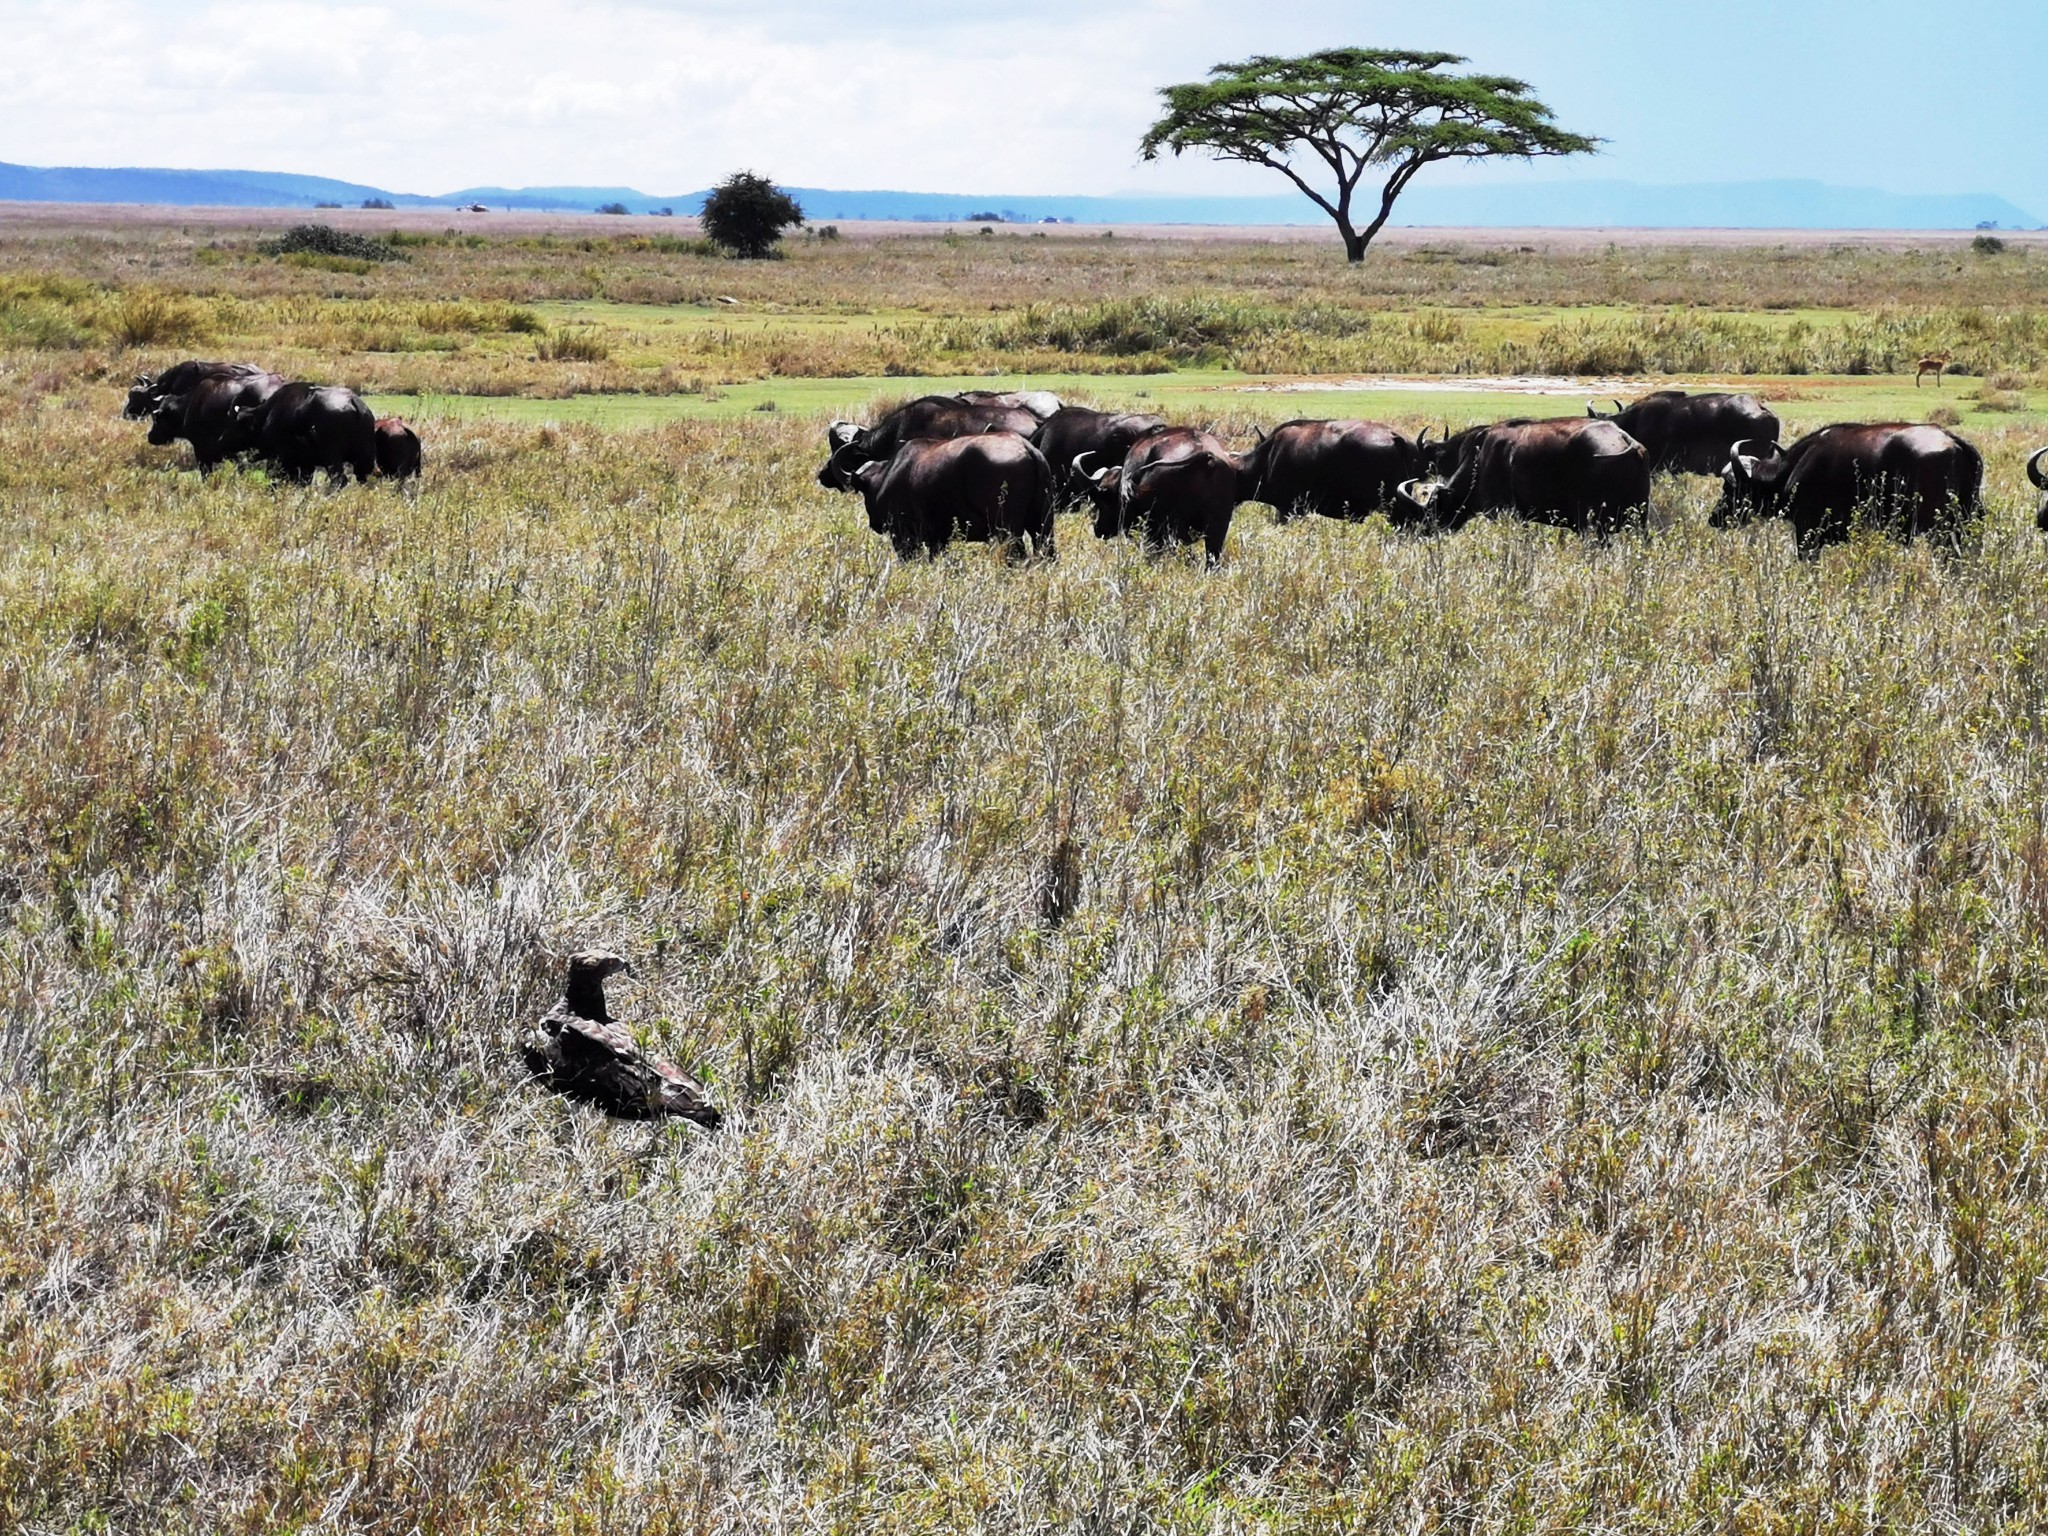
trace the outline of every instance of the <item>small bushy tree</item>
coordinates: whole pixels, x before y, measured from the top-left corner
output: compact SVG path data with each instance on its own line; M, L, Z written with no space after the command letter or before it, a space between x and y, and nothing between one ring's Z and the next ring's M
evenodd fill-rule
M705 235L713 244L734 257L759 260L773 255L785 229L804 225L804 215L799 205L787 194L764 177L742 170L731 175L707 196L701 216Z

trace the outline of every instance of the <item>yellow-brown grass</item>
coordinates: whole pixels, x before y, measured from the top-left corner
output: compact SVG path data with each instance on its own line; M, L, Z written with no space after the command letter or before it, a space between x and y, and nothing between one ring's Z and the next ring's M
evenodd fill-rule
M0 1525L24 1530L1679 1530L2035 1529L2048 1514L2040 1417L2048 1106L2048 572L2011 439L1991 433L1993 517L1963 559L1866 540L1801 565L1780 528L1713 534L1697 485L1660 484L1654 535L1604 546L1505 524L1433 541L1246 510L1220 571L1098 543L1068 519L1059 564L1015 571L979 548L904 566L812 480L818 425L768 418L625 435L428 422L425 485L284 491L229 471L204 484L119 421L113 385L32 384L26 362L0 379ZM632 953L646 980L615 999L640 1030L715 1083L726 1130L616 1125L522 1085L515 1037L550 1001L563 954L597 942Z

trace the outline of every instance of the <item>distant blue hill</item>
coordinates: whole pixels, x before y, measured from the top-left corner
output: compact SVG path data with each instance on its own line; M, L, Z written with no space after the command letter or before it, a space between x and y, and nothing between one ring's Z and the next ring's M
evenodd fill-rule
M1900 194L1803 180L1657 186L1614 179L1418 187L1397 208L1397 223L1409 226L1956 230L1991 222L2008 229L2038 227L2037 216L1994 194ZM312 207L322 201L354 206L378 198L400 207L453 207L474 202L501 209L584 212L612 203L643 213L667 207L684 216L700 210L705 190L655 197L627 187L472 187L431 197L320 177L242 170L39 168L0 163L0 200L236 207ZM1084 224L1321 225L1322 213L1299 196L1243 197L965 195L789 187L813 222L869 220L960 222L991 215L1016 223L1054 220Z

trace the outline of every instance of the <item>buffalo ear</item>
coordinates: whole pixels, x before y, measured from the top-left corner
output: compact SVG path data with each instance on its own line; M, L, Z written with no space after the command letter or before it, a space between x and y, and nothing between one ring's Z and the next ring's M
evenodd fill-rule
M863 430L855 423L843 421L834 421L828 429L828 440L836 451L858 440Z

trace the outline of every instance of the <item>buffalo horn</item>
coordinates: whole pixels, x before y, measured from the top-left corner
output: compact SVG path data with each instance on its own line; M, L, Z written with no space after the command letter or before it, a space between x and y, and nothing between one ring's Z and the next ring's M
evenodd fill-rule
M1425 425L1421 430L1417 440L1418 451L1426 451L1429 445L1429 439L1430 429Z
M1096 451L1090 450L1076 456L1071 463L1072 471L1086 478L1091 478L1093 472L1088 466L1097 456Z
M2038 488L2048 491L2048 474L2044 474L2042 467L2043 460L2048 458L2048 448L2042 448L2031 457L2027 465L2027 474L2031 483Z

